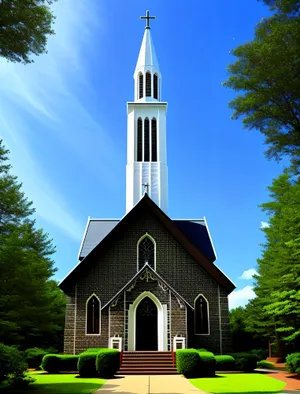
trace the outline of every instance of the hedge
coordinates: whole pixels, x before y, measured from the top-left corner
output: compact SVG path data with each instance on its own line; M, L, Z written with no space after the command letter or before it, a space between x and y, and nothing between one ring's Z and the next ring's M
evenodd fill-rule
M42 362L43 357L50 352L47 351L47 350L36 347L32 348L30 348L26 350L25 351L25 357L29 368L39 368Z
M25 372L27 368L27 364L24 357L24 354L15 347L11 346L7 346L1 343L0 344L0 383L2 382L10 376L14 379L23 378Z
M290 372L294 372L299 373L300 371L300 353L298 352L296 353L292 353L286 356L286 364Z
M81 377L87 377L85 378L91 377L95 377L97 376L96 365L96 360L98 352L95 352L87 351L80 354L78 360L78 370Z
M102 378L112 378L119 369L120 367L120 354L119 350L115 349L103 349L97 353L96 362L96 367L97 375Z
M198 377L200 376L200 372L201 364L199 353L196 349L181 349L176 351L176 366L179 373L182 374L186 377L191 378Z
M60 371L77 371L78 355L62 355L48 354L43 357L42 362L42 368L46 371L50 373L57 373Z
M242 353L234 353L230 355L235 359L235 369L239 371L248 372L253 372L255 368L256 370L257 364L257 362L260 361L258 356L257 355L245 352L240 352Z
M200 377L213 377L215 376L216 362L214 354L211 352L197 352L199 353L200 361Z
M228 355L217 355L215 356L216 364L216 371L231 371L235 370L235 360L232 356Z
M264 360L262 360L257 362L257 368L268 369L274 369L275 365L275 363Z
M87 349L83 352L81 354L89 352L87 353L97 353L102 350L104 349L108 349L106 348L89 348Z

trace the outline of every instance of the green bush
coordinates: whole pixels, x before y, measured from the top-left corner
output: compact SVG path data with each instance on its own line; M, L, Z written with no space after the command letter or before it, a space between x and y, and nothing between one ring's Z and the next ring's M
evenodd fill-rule
M12 389L17 390L28 390L28 388L29 384L34 382L37 380L31 376L28 376L24 371L22 374L15 376L17 375L10 375L7 383L8 383L10 390Z
M204 348L201 348L196 350L199 352L207 352L208 350Z
M92 353L91 351L87 351L80 354L78 360L78 369L80 376L85 378L92 377L96 377L97 375L96 364L96 360L98 352L96 352Z
M91 353L97 353L102 350L104 349L108 349L106 348L90 348L86 349L83 353L88 353L86 352Z
M257 362L257 368L270 369L274 369L275 365L275 363L264 360L262 360Z
M24 357L24 354L15 347L11 346L7 346L0 343L0 383L4 381L9 376L14 379L23 376L24 372L27 368L27 364Z
M288 368L290 372L294 372L299 373L300 371L300 354L298 351L297 353L293 353L289 354L286 358L286 365Z
M213 377L215 376L216 362L214 354L211 352L198 352L200 357L200 376L203 377Z
M58 373L59 371L59 355L52 354L48 354L44 356L42 360L42 369L48 372L49 373Z
M235 359L235 364L236 370L240 371L249 372L253 372L254 368L256 370L257 362L260 361L258 357L254 354L244 352L242 353L235 353L230 355Z
M48 353L47 350L35 347L36 348L30 348L26 350L25 351L25 357L29 368L39 368L40 364L41 365L43 357Z
M77 371L78 355L68 355L52 354L48 354L43 357L42 362L42 369L50 373L57 373L61 371Z
M253 349L247 353L254 354L260 359L258 360L265 360L268 356L268 350L266 349Z
M97 353L96 362L96 370L99 377L104 378L109 378L113 377L120 367L120 354L119 350L113 349L103 349Z
M226 355L217 355L215 356L216 364L216 371L231 371L235 370L235 360L232 356Z
M176 366L179 373L184 375L185 377L192 378L200 377L200 372L201 364L199 352L195 349L181 349L176 351Z

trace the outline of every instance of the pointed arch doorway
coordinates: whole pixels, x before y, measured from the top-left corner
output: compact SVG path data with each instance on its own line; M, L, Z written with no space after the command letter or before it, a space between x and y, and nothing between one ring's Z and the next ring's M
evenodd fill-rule
M136 351L142 350L153 351L158 351L158 311L157 307L153 301L147 296L141 300L137 307L136 312Z

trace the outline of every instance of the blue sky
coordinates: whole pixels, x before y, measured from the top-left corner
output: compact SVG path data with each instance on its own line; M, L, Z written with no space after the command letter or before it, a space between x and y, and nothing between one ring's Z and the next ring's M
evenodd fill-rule
M168 102L167 131L167 145L169 176L169 215L173 218L194 218L206 216L218 257L217 264L238 286L230 299L231 306L243 305L249 297L253 296L251 275L260 254L260 246L264 238L259 226L268 220L257 205L267 200L267 187L283 168L282 164L267 161L263 154L265 148L261 134L244 130L240 121L230 121L229 101L235 94L220 85L227 78L226 68L234 59L229 51L253 37L254 25L263 17L268 15L268 9L256 0L202 2L195 0L172 2L133 0L122 1L78 0L61 0L53 5L56 35L49 39L48 53L35 59L34 64L24 66L0 60L0 135L11 152L11 161L27 195L34 203L38 225L43 227L53 239L57 248L55 263L58 269L56 277L59 281L77 264L77 254L88 216L106 218L121 218L125 212L126 120L126 102L133 100L133 74L144 30L144 22L138 19L147 9L158 18L152 23L152 35L163 78L162 97Z

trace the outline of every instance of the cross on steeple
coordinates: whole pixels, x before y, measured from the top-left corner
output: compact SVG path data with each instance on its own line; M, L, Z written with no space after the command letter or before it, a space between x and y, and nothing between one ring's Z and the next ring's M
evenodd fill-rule
M150 16L149 14L149 10L146 11L146 16L141 16L140 19L146 19L146 25L145 29L150 29L150 27L149 20L152 19L156 19L156 17L154 16Z

